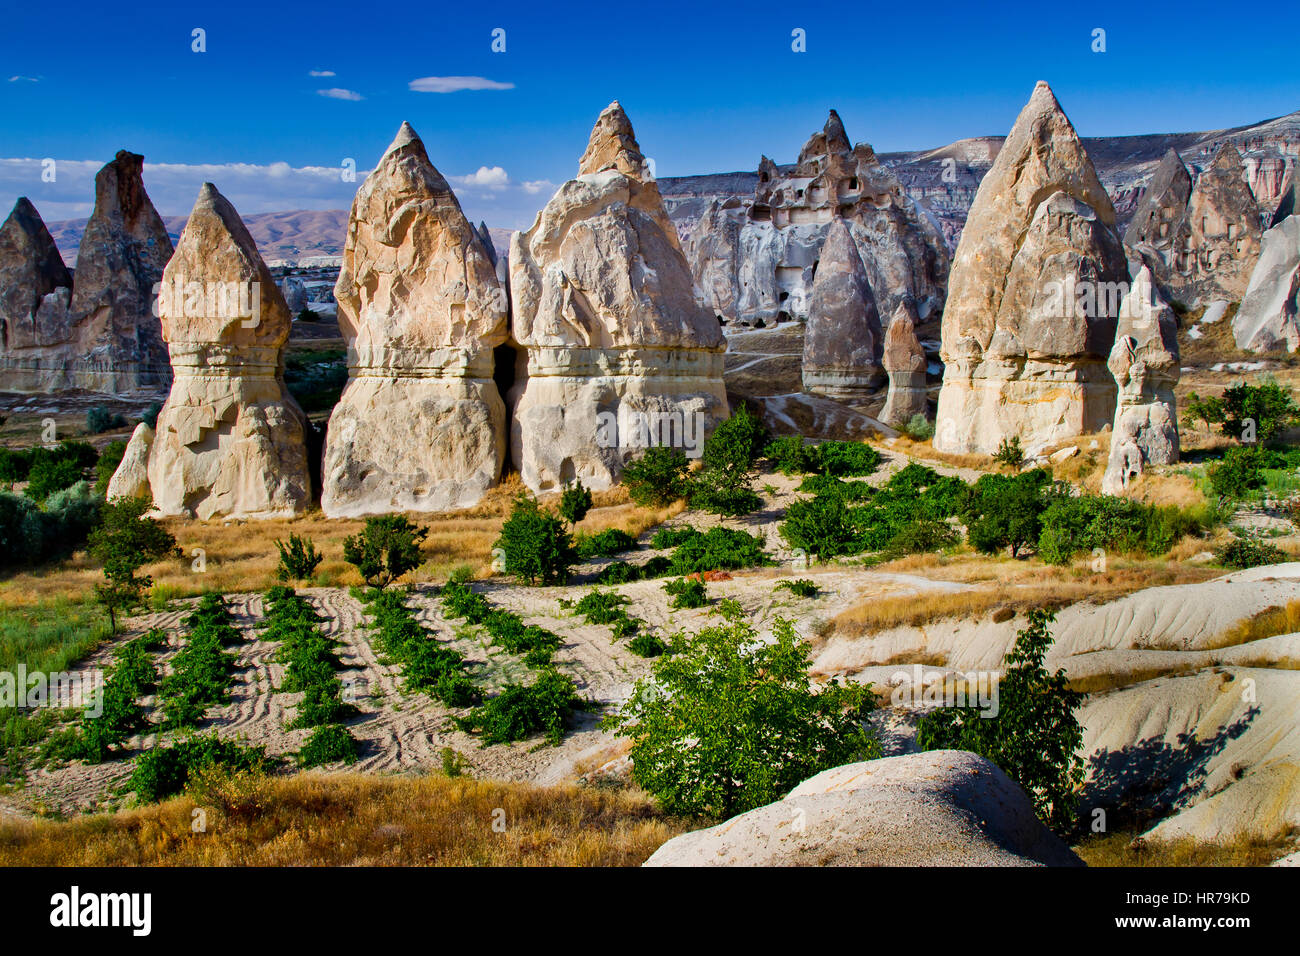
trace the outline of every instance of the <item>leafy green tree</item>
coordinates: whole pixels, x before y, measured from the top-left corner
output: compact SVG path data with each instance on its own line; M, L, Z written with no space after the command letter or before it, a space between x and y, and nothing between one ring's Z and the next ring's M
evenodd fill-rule
M1217 495L1232 499L1245 498L1266 484L1264 469L1272 463L1271 453L1255 444L1228 448L1220 462L1207 467L1207 474L1212 488Z
M1300 408L1294 400L1289 389L1270 378L1265 378L1257 385L1250 385L1244 382L1226 389L1222 399L1222 433L1242 441L1268 442L1300 421ZM1253 437L1248 437L1251 431L1247 422L1253 422Z
M115 635L118 616L141 603L153 581L149 576L137 577L135 573L146 564L171 554L179 554L174 537L157 521L144 515L153 507L149 497L133 498L122 497L102 505L100 523L88 535L88 551L102 566L105 582L95 587L96 597L109 613L111 629Z
M1025 546L1037 543L1041 530L1041 516L1047 504L1043 489L1050 481L1050 474L1045 469L1035 469L1013 476L987 474L980 477L972 488L963 515L970 544L982 553L995 554L1008 547L1014 559Z
M639 458L628 463L624 468L622 479L630 498L640 506L662 507L687 496L689 489L689 462L682 450L663 446L649 447Z
M726 817L775 801L818 772L850 762L878 757L881 750L864 723L875 703L870 685L843 685L834 679L815 692L809 680L810 649L787 619L775 621L772 644L760 642L754 626L731 612L720 625L706 628L693 638L677 634L665 655L656 658L651 677L638 680L628 701L603 723L606 728L631 739L632 777L671 813Z
M543 584L562 583L567 580L570 568L579 560L573 541L563 521L539 505L537 501L527 494L521 494L514 501L511 513L504 524L495 545L502 553L505 572L531 584L539 582Z
M361 533L344 539L344 558L358 569L368 586L381 589L421 565L420 543L428 536L428 529L415 526L404 515L384 515L368 517Z
M1055 612L1035 608L1005 660L1006 670L996 687L997 716L982 716L978 708L943 707L929 712L919 724L917 740L922 750L953 749L978 753L996 764L1025 790L1042 822L1063 835L1072 829L1077 815L1078 788L1083 778L1082 742L1083 730L1076 713L1086 695L1070 690L1064 669L1049 673L1043 663L1052 640L1049 628Z
M1202 398L1195 392L1190 392L1182 404L1184 412L1183 420L1184 426L1190 430L1194 428L1195 422L1199 420L1203 422L1208 431L1212 424L1224 422L1224 410L1222 398L1210 396Z
M768 433L761 420L751 414L747 407L742 403L728 419L718 424L705 443L702 458L704 468L718 470L728 474L742 474L750 470L761 455L768 442Z
M802 499L792 502L787 509L785 521L780 526L779 533L788 544L820 559L858 552L858 532L843 498L835 495L819 495L811 499Z
M310 579L323 559L323 555L317 550L310 538L292 533L286 543L276 539L275 544L280 554L276 575L281 581Z
M75 461L65 458L43 457L34 462L29 474L28 484L23 494L36 501L43 501L54 493L71 487L82 480L82 470Z
M580 479L566 489L562 493L559 511L561 517L565 519L572 528L586 516L593 504L592 494L583 484Z

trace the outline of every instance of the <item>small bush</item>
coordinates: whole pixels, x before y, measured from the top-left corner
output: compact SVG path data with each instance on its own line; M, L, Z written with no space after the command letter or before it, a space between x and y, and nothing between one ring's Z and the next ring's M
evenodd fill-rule
M128 422L122 415L113 413L106 406L95 406L88 411L86 417L86 431L91 434L97 434L127 427Z
M600 556L609 556L637 548L636 539L623 530L611 528L592 535L579 534L576 544L576 552L579 557L585 559Z
M763 454L772 464L775 469L785 475L812 473L817 471L817 456L815 448L806 445L801 435L791 435L775 439L764 448Z
M137 761L128 783L128 788L135 791L137 803L153 803L175 795L183 791L191 778L206 768L219 767L231 772L265 772L270 764L263 747L244 747L211 734L193 737L167 748L155 748L144 752Z
M689 489L688 473L689 461L681 450L664 446L656 446L647 449L640 457L626 464L623 471L622 480L632 501L641 506L654 507L663 507L686 496Z
M816 457L818 468L821 474L834 477L861 477L873 473L879 465L881 458L880 453L867 444L859 442L827 441L816 446Z
M116 440L106 445L99 458L96 465L96 481L94 485L94 493L103 498L107 493L108 486L123 458L127 447L127 441Z
M656 635L648 633L642 633L632 638L627 645L628 649L639 656L646 658L658 657L667 651L668 647L663 640Z
M281 581L310 579L323 559L323 555L317 550L310 538L292 533L286 543L276 539L275 544L280 554L276 577Z
M40 458L33 465L29 473L27 486L23 494L36 501L43 501L52 494L71 487L82 480L82 469L73 461L68 459Z
M346 538L344 544L344 558L358 569L368 586L381 589L421 565L420 544L428 535L428 529L415 526L404 515L384 515L367 518L362 533Z
M358 758L358 745L356 740L346 728L338 724L327 724L317 728L299 750L297 757L298 764L302 769L341 762L348 764L355 763Z
M669 606L674 609L689 609L703 607L709 603L706 587L702 579L695 577L686 577L667 582L662 589L673 598Z
M1252 537L1238 535L1231 541L1214 551L1215 561L1223 566L1234 569L1244 569L1258 566L1282 563L1289 560L1287 553L1275 545Z
M574 711L584 706L571 679L553 670L545 670L529 685L510 684L496 697L492 698L463 718L455 718L455 723L466 732L481 734L484 745L522 740L541 732L552 745L558 745L562 740L567 720Z
M1208 467L1207 472L1212 489L1217 495L1234 499L1244 498L1265 485L1264 469L1272 463L1270 453L1256 445L1228 448L1220 462Z
M670 572L677 575L686 575L708 571L737 569L770 565L772 561L763 549L763 538L719 526L687 539L677 546L671 558Z
M540 507L536 500L527 495L521 495L515 499L512 510L495 544L504 554L504 571L532 585L539 582L545 585L567 581L570 569L578 558L570 534L561 520Z
M1025 459L1019 436L1012 436L1002 440L993 456L994 462L1011 470L1018 470L1023 464Z
M702 532L691 526L684 525L679 527L669 528L662 528L655 532L650 543L652 548L659 549L675 548L679 545L702 535Z
M917 413L911 417L907 423L903 426L902 431L910 438L919 442L931 439L935 432L935 426L923 414Z
M593 504L593 499L591 493L579 479L577 482L563 491L559 509L560 516L569 523L570 527L574 526L586 516Z
M774 587L774 591L783 589L788 591L796 597L807 598L816 597L820 592L819 588L811 579L794 579L780 582Z

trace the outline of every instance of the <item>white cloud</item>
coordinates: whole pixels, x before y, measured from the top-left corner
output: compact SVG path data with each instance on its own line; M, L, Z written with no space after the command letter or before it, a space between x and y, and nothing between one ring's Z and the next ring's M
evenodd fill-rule
M337 74L331 70L312 70L307 74L312 77L333 77Z
M496 189L503 188L511 184L511 180L504 168L497 166L489 167L481 166L475 173L463 176L457 176L449 177L457 184L468 187L480 187Z
M40 82L38 78L21 75L14 75L7 80L11 83L18 82L29 82L33 83Z
M330 98L348 101L360 101L365 98L355 91L338 88L317 90L317 94Z
M516 87L513 83L496 81L477 76L447 76L443 77L431 76L412 80L409 84L409 90L419 92L448 93L469 90L507 90Z
M522 189L528 194L533 195L543 191L552 191L554 188L554 184L548 180L526 181L521 184Z

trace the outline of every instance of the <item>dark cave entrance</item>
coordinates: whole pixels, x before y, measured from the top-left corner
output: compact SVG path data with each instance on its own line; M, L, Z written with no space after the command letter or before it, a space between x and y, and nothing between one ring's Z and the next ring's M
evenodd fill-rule
M513 440L513 419L510 392L515 385L521 371L526 370L527 352L508 342L493 349L493 379L505 407L506 452L503 465L502 478L515 470L512 456Z

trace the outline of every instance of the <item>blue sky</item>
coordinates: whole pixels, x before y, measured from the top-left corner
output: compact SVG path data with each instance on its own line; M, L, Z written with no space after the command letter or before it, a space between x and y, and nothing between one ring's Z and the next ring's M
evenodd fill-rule
M164 215L185 214L203 178L212 178L245 213L298 208L346 208L353 188L335 174L346 157L370 169L404 118L414 125L471 216L501 227L525 227L556 185L573 174L593 120L610 99L621 100L660 176L754 168L762 153L787 163L834 105L852 138L884 151L938 146L961 137L1005 133L1038 79L1047 79L1083 136L1208 129L1245 124L1300 109L1300 74L1294 66L1300 4L1270 5L1266 12L1189 2L1059 4L913 3L628 3L608 6L416 3L398 6L357 3L163 3L42 5L4 1L0 39L0 204L6 211L19 193L29 195L49 221L87 213L92 171L124 146L147 156L146 185ZM419 93L409 87L420 77L480 77L511 88ZM41 183L39 159L49 157L65 172L53 183ZM805 29L807 52L792 52L791 31ZM1090 50L1095 28L1106 29L1106 53ZM194 28L206 30L206 53L191 51ZM495 28L506 30L506 52L490 50Z

